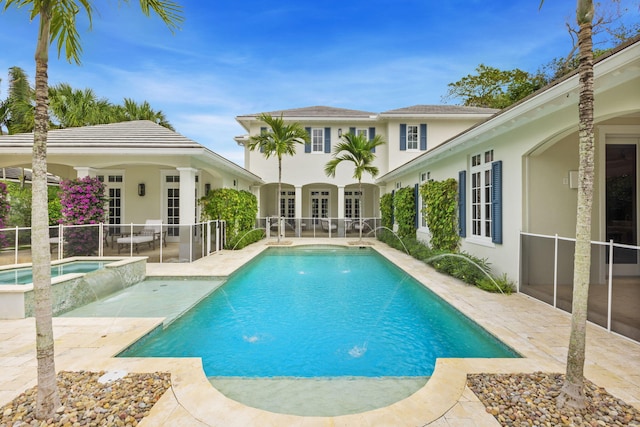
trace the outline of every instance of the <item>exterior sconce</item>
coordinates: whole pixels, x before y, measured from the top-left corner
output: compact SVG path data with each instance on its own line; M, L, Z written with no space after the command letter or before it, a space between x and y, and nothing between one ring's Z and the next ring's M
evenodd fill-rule
M205 196L208 195L211 190L211 184L209 183L205 183L205 187L204 188L205 192Z
M143 183L139 183L138 186L138 195L141 197L145 196L146 189L145 188L145 184Z
M338 137L341 137L342 135L342 130L340 127L338 130Z

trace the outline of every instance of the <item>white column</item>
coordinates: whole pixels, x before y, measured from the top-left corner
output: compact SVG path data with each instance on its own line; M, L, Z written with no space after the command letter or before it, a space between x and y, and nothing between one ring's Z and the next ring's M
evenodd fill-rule
M345 208L345 193L344 195L345 187L343 186L338 186L338 204L337 217L340 218L344 218Z
M306 222L302 218L302 186L298 184L295 188L295 207L296 229L296 234L299 238L302 230L302 226L303 222L306 226Z
M196 186L195 177L198 171L196 168L178 168L180 179L179 213L180 231L179 259L193 261L193 255L197 249L196 237L192 231L191 227L186 227L193 224L197 221L196 217L196 205L195 194Z
M195 177L198 171L197 169L191 168L177 168L180 175L180 197L179 201L180 215L180 225L191 225L198 221L195 217L196 213L196 207L195 192L196 188Z
M77 174L77 178L82 178L87 176L94 177L96 176L96 169L95 169L91 167L74 167L74 170L75 168Z

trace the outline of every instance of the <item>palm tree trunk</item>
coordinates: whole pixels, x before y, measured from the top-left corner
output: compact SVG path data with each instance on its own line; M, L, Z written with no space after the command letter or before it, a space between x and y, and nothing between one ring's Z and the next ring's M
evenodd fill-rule
M41 420L52 417L55 411L60 405L56 380L52 318L51 285L51 264L48 225L47 190L47 161L46 157L48 122L48 56L50 17L50 12L42 11L39 36L36 51L36 103L34 129L34 138L32 162L32 252L35 307L37 365L37 381L36 418Z
M362 243L362 230L363 226L362 219L363 208L362 203L362 194L363 196L361 180L359 180L359 242Z
M277 226L278 233L277 242L280 243L281 229L281 211L280 213L281 205L281 178L282 168L281 164L282 160L280 156L278 158L278 185L277 210L277 214L278 228Z
M576 408L584 408L586 404L584 394L584 371L586 340L586 326L591 257L591 220L594 173L594 143L593 120L594 97L593 88L593 56L592 33L593 6L591 0L578 0L578 22L580 26L578 42L580 59L579 71L580 83L579 114L579 180L576 227L576 243L574 259L574 275L571 332L567 358L566 377L557 401L559 407L566 406Z

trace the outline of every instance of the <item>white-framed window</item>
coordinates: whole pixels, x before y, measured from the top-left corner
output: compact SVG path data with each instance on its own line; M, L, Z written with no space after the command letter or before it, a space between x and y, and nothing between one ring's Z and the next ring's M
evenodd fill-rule
M407 125L407 150L418 150L419 138L419 127L416 125Z
M361 208L360 210L361 196L360 198L361 192L359 191L345 191L345 218L361 218Z
M471 187L471 235L483 239L491 239L492 235L492 175L493 150L488 150L484 152L476 154L471 157L471 179L470 183Z
M324 128L311 128L311 151L314 153L320 153L324 152Z
M369 132L368 128L357 128L356 131L356 136L363 135L364 135L367 140L369 137Z

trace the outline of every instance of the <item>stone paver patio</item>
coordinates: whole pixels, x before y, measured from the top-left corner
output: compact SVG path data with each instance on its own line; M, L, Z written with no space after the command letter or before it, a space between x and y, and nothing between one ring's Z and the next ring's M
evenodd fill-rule
M140 425L145 426L410 426L499 426L498 422L486 412L484 406L466 386L466 373L553 372L563 372L570 327L570 315L522 294L504 295L487 293L436 272L424 264L377 241L369 240L373 247L522 355L522 359L439 359L434 374L424 387L409 397L387 407L358 414L332 417L304 417L274 413L249 407L227 398L211 386L204 374L200 360L195 358L175 359L115 359L114 355L162 322L163 318L82 318L60 317L54 319L57 370L124 370L130 372L170 371L172 375L172 389L164 395ZM615 396L640 409L640 344L621 337L589 324L585 376ZM26 389L36 384L35 333L34 319L0 320L0 405L4 405ZM189 264L147 264L148 276L227 276L274 242L261 242L237 252L224 251ZM313 240L325 244L347 244L355 239ZM306 239L288 239L292 245L313 243Z

